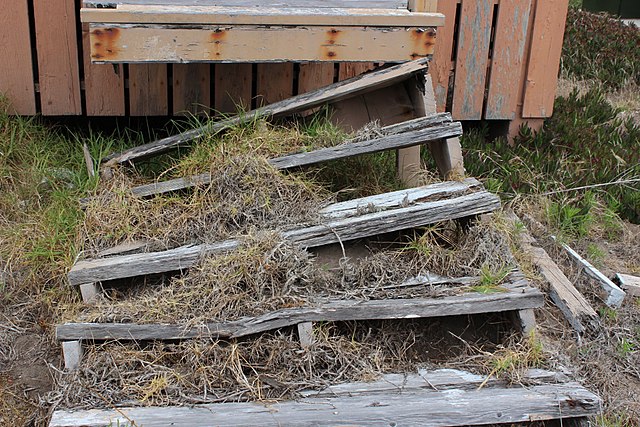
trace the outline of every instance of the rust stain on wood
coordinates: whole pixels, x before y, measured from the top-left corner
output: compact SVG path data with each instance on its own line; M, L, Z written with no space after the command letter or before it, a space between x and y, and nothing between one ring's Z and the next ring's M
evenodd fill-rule
M108 60L117 57L120 51L117 44L118 40L120 37L120 28L109 28L100 28L91 31L92 54L92 58L96 60Z

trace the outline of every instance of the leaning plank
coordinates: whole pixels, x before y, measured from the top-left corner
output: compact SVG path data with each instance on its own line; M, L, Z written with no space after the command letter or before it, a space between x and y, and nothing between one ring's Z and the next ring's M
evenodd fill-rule
M300 8L284 10L280 8L212 6L150 5L146 6L132 5L122 5L115 9L82 8L81 13L82 22L93 23L168 24L260 25L299 26L297 25L336 26L422 27L435 27L444 25L444 15L437 13L419 13L403 10L360 8Z
M526 286L526 281L521 280L505 286L508 292L485 294L471 292L443 298L382 300L364 301L359 300L333 301L314 307L291 308L279 310L255 317L245 318L236 321L212 323L190 328L183 325L161 324L105 323L69 323L57 326L56 331L57 339L63 341L86 340L171 340L205 338L237 338L308 322L396 319L424 318L499 312L538 308L545 302L542 293L536 289Z
M462 125L458 122L449 122L443 121L450 117L450 113L446 113L423 119L410 120L410 123L391 126L388 135L364 141L354 142L349 142L340 145L302 153L298 153L268 160L271 165L277 169L286 169L366 154L388 150L413 146L440 139L458 136L462 134ZM131 193L137 197L146 197L208 184L211 182L211 173L201 174L138 186L131 189ZM435 120L443 120L439 125Z
M374 90L378 88L390 86L397 82L406 80L416 73L426 70L428 66L428 58L423 58L345 80L320 89L302 94L237 116L179 134L146 144L108 156L104 160L108 166L127 162L160 154L194 140L206 134L220 132L241 123L264 117L277 117L289 115L328 103L351 97Z
M421 389L404 392L392 391L383 394L313 398L267 404L251 402L214 404L190 407L156 407L122 408L113 410L55 411L49 427L74 427L79 426L94 427L108 425L125 425L133 419L137 425L148 427L166 426L169 419L173 425L188 427L209 425L224 426L252 425L271 426L334 426L338 425L381 426L409 425L430 427L496 424L565 419L599 414L600 398L576 383L526 387L495 387L476 390L451 389L444 392L435 390Z
M583 295L579 292L542 247L538 245L535 239L531 236L526 229L518 234L519 242L520 246L524 252L530 256L533 263L538 269L542 276L550 286L549 293L552 300L578 334L597 329L600 323L598 315L590 304ZM514 214L510 214L510 219L515 223L516 221L521 222Z
M368 212L356 216L327 220L319 225L295 228L282 232L283 238L308 248L315 247L377 235L426 225L437 222L465 217L493 211L500 207L500 200L494 195L485 191L479 191L444 200L430 201L417 201L407 206L375 212L375 206L363 205ZM237 240L229 240L221 243L184 246L166 251L112 257L101 259L85 260L77 262L68 274L69 284L74 285L187 269L202 256L233 250L242 243ZM397 191L395 205L404 205L405 196Z
M624 291L615 284L607 277L590 263L582 257L574 250L566 244L562 243L561 245L579 267L581 267L585 274L591 277L600 283L601 286L607 294L606 304L611 307L616 308L620 307L626 295Z
M640 298L640 277L620 273L616 273L616 281L620 284L621 288L625 290L629 294Z

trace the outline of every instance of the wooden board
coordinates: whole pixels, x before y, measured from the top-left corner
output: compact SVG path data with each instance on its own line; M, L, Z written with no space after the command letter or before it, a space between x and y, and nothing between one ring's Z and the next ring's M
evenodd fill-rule
M640 277L620 273L616 273L616 280L620 285L621 287L626 293L635 297L640 297Z
M374 426L378 427L399 426L421 426L428 427L509 424L597 415L600 411L600 398L576 383L506 387L496 386L470 390L452 388L442 391L427 388L358 395L321 398L308 398L295 401L264 403L228 403L178 407L156 407L122 408L107 410L57 411L53 414L49 427L95 427L109 425L128 425L129 420L135 420L136 424L151 427L166 426L169 419L173 424L185 427L254 425L269 426Z
M446 108L450 77L452 72L452 57L454 38L454 33L456 20L457 0L439 0L437 11L445 15L445 22L444 26L437 29L437 37L435 50L433 58L433 63L430 69L430 73L432 77L438 112L443 112Z
M256 97L258 106L267 105L290 98L293 94L293 63L266 64L257 64L257 90Z
M56 327L56 338L61 341L97 341L112 340L125 341L199 339L207 338L220 339L239 338L255 334L308 322L316 322L423 318L491 313L538 308L544 306L544 296L540 291L527 285L526 279L520 279L503 287L508 291L488 294L473 292L464 292L458 295L439 298L421 299L351 300L337 300L314 306L282 309L253 317L247 317L234 321L210 323L190 328L183 325L165 324L109 323L67 323Z
M519 83L525 57L525 49L529 27L529 21L531 9L531 0L501 0L499 6L494 41L493 53L485 114L484 118L488 120L510 120L515 119L518 99L521 89Z
M199 114L207 111L210 104L211 82L211 66L208 64L173 64L173 110L174 114Z
M33 4L35 17L41 111L43 115L82 115L79 67L78 47L76 31L75 3L67 0L35 0Z
M336 218L330 216L333 204L320 212L326 218L320 225L308 226L294 226L281 233L282 238L308 248L357 239L426 225L442 221L490 212L500 207L500 201L496 196L485 191L459 191L459 184L443 183L420 188L424 194L432 194L428 197L419 197L413 202L406 201L406 190L382 195L389 199L384 210L371 212L371 207L382 203L378 198L370 204L368 198L363 198L358 201L366 208L366 213L350 216L346 214ZM74 265L68 275L69 284L75 285L186 269L199 260L202 255L219 253L234 250L242 244L239 240L229 240L213 244L189 245L165 251L117 256L101 259L80 260ZM434 200L432 192L435 188L440 194L436 199L445 197L441 200Z
M133 64L129 66L129 84L130 116L159 116L168 114L167 66L163 64Z
M139 26L130 24L117 24L109 25L91 24L92 60L96 62L123 62L132 63L155 62L271 62L310 61L352 61L401 62L432 55L435 42L434 32L422 28L374 27L333 27L311 26L307 27L213 26L188 26L178 27L154 25Z
M277 8L281 7L296 8L323 7L360 8L403 9L407 9L407 0L326 0L319 2L312 0L260 0L258 3L254 0L83 0L84 6L107 7L113 7L117 5L172 5L195 6L229 6L252 7L258 4L262 7Z
M493 12L493 0L462 0L455 77L455 88L453 97L452 114L457 120L482 120L486 80Z
M29 22L27 0L10 0L3 7L0 16L0 55L3 59L0 63L0 95L6 96L10 103L9 112L24 115L32 115L36 113L36 105Z
M336 83L330 86L296 96L278 103L260 108L245 114L238 115L206 126L188 131L178 135L169 137L107 156L103 160L107 165L127 162L160 154L187 143L209 132L218 132L241 123L245 120L251 120L262 117L279 117L289 115L329 103L356 96L368 92L383 88L408 79L414 74L427 69L428 59L417 60L380 70L372 73Z
M390 27L413 27L442 26L445 18L439 13L419 13L398 9L361 9L316 7L312 8L294 8L290 9L258 7L192 6L161 5L131 6L124 5L114 9L82 8L81 13L82 22L107 24L116 23L147 24L191 24L285 26L367 26Z
M375 68L371 63L349 62L344 63L340 63L339 65L338 80L345 80L364 73Z
M298 93L305 93L334 83L335 67L334 63L328 63L324 62L322 63L304 63L299 65L298 82Z
M252 64L235 63L237 64L215 64L215 91L214 108L216 112L226 114L230 113L234 114L240 111L247 111L251 110L252 89Z
M86 113L89 116L123 116L125 113L125 97L124 68L122 65L102 64L92 64L90 57L90 49L89 28L88 24L84 24L82 34L85 93Z
M546 118L552 115L556 91L562 47L561 41L563 38L567 13L568 0L537 0L529 61L527 72L523 105L523 118Z

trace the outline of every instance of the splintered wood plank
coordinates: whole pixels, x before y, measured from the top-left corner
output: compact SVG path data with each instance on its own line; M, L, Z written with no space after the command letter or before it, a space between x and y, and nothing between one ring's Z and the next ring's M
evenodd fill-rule
M455 77L455 86L452 109L453 117L457 120L482 120L488 59L493 13L493 0L462 0Z
M376 205L368 202L367 198L360 199L367 212L352 216L348 215L333 219L325 207L322 213L326 217L319 226L293 226L282 233L282 238L308 248L352 240L426 225L446 220L455 219L493 211L501 206L498 197L483 190L460 192L454 184L445 183L439 187L442 197L449 197L441 200L432 200L433 196L416 199L413 203L408 201L406 191L386 194L390 199L389 204L394 207L375 212L370 212ZM165 251L116 256L108 258L77 261L68 274L69 284L76 285L150 274L182 270L190 267L203 255L220 253L234 250L242 245L239 240L230 240L213 244L189 245ZM433 186L426 186L421 189L428 193ZM382 203L376 198L378 204Z
M96 62L122 62L133 63L156 62L170 63L205 62L258 62L325 61L350 61L401 62L429 56L434 52L435 32L416 27L337 27L321 26L273 27L249 26L188 26L117 24L91 24L92 60Z
M260 0L258 3L254 0L83 0L84 6L105 7L111 7L114 5L169 5L192 6L212 6L245 7L255 7L257 3L262 7L269 8L363 8L386 9L407 9L407 0L325 0L321 2L314 0Z
M527 71L522 113L524 118L546 118L552 115L557 86L558 76L566 18L568 10L568 0L537 0L528 68Z
M293 95L293 63L287 62L288 63L268 64L258 64L257 69L257 101L259 105L265 105L274 103L289 98Z
M210 104L211 65L207 64L173 64L173 110L174 114L199 114L207 111Z
M252 89L252 65L245 63L236 63L232 64L215 64L215 92L214 107L217 112L225 114L241 111L248 111L251 109Z
M244 121L262 117L279 117L289 115L329 103L334 102L391 85L409 78L414 74L427 69L428 65L428 59L424 58L384 69L333 84L333 85L293 97L274 104L259 108L246 114L242 114L173 136L139 146L107 156L102 160L109 165L113 165L160 154L192 141L209 132L217 132L227 129Z
M30 33L27 0L9 0L3 7L0 16L0 55L3 59L0 63L0 94L5 95L10 103L10 112L22 115L34 115L36 111L36 105L33 68L31 50L31 38Z
M237 338L309 322L400 319L439 317L524 310L542 307L544 303L544 295L538 290L526 285L526 280L521 280L514 284L504 286L509 291L490 294L469 292L447 297L426 299L364 300L338 300L311 307L286 308L254 317L244 317L240 320L206 324L190 328L183 325L162 324L108 323L67 323L56 327L56 338L61 341L82 340L98 341L109 340L134 341L143 340L169 340L203 338Z
M85 88L86 114L89 116L125 116L125 99L124 68L122 65L102 64L92 64L90 57L90 44L89 27L87 23L82 26L84 76Z
M75 6L74 2L65 0L34 0L33 4L35 17L36 39L38 59L39 83L42 115L82 115L79 69L78 46L77 47Z
M323 26L359 26L400 27L435 26L443 25L444 17L436 13L417 13L404 10L360 8L356 9L342 8L300 8L284 10L280 8L248 7L157 5L142 6L132 5L123 5L116 8L82 8L81 13L82 22L93 23L173 24L254 25L306 26L310 25Z
M452 57L454 38L454 32L456 20L457 0L438 0L438 12L445 16L445 22L444 26L437 29L437 34L435 50L433 57L433 61L430 68L430 74L433 80L433 84L438 112L445 111L447 102L451 72Z
M308 63L300 64L300 67L298 77L298 93L301 94L326 86L330 85L334 82L335 67L333 63L326 63Z
M166 65L162 64L133 64L129 66L129 81L130 115L135 116L159 116L168 114L167 69Z
M491 70L485 115L484 119L511 120L515 118L518 99L521 89L519 85L525 57L525 52L531 7L531 0L501 0L499 6L494 41L493 55L491 63Z
M336 396L267 403L250 402L213 404L177 407L145 407L74 411L57 410L52 417L49 427L101 427L107 425L129 425L129 420L135 420L136 424L148 427L166 426L168 420L183 427L192 427L208 425L225 426L251 425L272 426L372 426L376 427L401 426L423 426L427 427L508 424L561 419L567 423L573 418L600 414L601 401L598 396L590 392L577 383L524 386L491 386L470 390L447 387L443 390L423 389L383 392L350 396ZM428 384L428 378L422 381Z

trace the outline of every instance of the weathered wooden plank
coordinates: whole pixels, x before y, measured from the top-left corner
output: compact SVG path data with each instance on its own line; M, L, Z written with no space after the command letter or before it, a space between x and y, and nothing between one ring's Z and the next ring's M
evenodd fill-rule
M71 371L76 369L79 367L82 356L83 351L81 341L78 340L74 341L68 341L62 342L63 356L65 368L66 369Z
M129 66L129 84L130 116L159 116L168 114L167 66L163 64L133 64Z
M544 118L551 117L555 98L562 47L561 41L564 34L567 11L568 0L537 0L535 10L535 18L527 72L523 105L523 118Z
M339 425L362 426L376 426L403 425L433 427L496 424L565 419L599 414L600 398L576 383L523 387L488 387L469 391L453 389L442 392L436 390L420 389L401 393L397 391L348 397L311 398L267 404L257 403L230 403L185 407L156 407L120 408L113 410L55 411L49 427L94 427L117 424L127 425L128 420L135 419L137 425L148 427L164 426L169 418L176 425L191 427L210 425L223 426L252 425L275 426L334 426Z
M36 113L36 105L33 68L31 52L31 41L27 0L9 0L3 7L0 16L0 57L5 59L0 62L0 94L6 96L10 104L8 112L24 115L32 115Z
M169 63L208 62L249 62L338 61L402 62L431 55L435 42L435 32L416 27L348 27L310 26L282 27L198 25L177 26L148 24L143 26L132 24L91 24L91 56L93 61L100 63L145 63L154 62Z
M493 15L493 0L462 0L455 77L455 88L453 96L452 113L457 120L482 120L488 59Z
M519 244L524 252L530 256L533 264L538 268L539 272L549 285L549 294L552 300L578 334L599 329L600 324L599 316L583 295L579 292L542 247L538 246L536 240L525 230L518 233ZM514 215L509 215L512 223L523 223Z
M210 100L211 66L208 64L173 64L173 110L174 114L200 114L208 111Z
M254 7L258 4L262 7L271 8L299 8L322 7L357 8L400 9L407 9L407 0L326 0L319 2L312 0L260 0L258 3L254 0L83 0L84 6L105 7L114 7L117 5L170 5L193 6L201 6Z
M409 123L406 128L414 127L415 130L399 133L400 127L390 130L388 136L365 141L348 143L339 146L285 156L269 160L270 164L279 170L307 165L328 160L332 160L405 146L426 143L431 139L446 135L462 133L460 122L450 123L444 121L451 116L446 113L440 113L443 115L431 120L417 119ZM131 193L137 197L145 197L211 184L211 173L204 173L196 175L142 185L131 189ZM435 126L439 117L443 118L444 124L430 128L424 127L425 121ZM86 204L90 199L86 199L81 201Z
M353 62L347 62L343 63L339 64L338 80L345 80L362 74L373 69L374 67L371 63Z
M293 94L293 63L257 64L257 94L256 94L258 105L261 106L271 104L290 98Z
M616 280L620 285L622 289L630 295L637 297L640 297L640 277L620 273L616 273Z
M582 270L585 274L594 279L599 283L607 295L606 304L611 307L616 308L620 307L626 295L625 292L621 289L588 261L582 257L574 250L565 243L560 244L573 260Z
M293 228L282 233L283 238L297 243L304 247L314 247L421 226L445 220L454 219L492 211L500 207L500 201L496 196L483 190L443 200L423 201L418 197L415 203L405 205L403 194L397 192L392 196L398 200L394 204L400 208L365 213L358 216L325 220L321 225ZM221 243L184 246L166 251L119 256L107 258L78 261L68 274L69 284L74 285L186 269L198 261L201 255L218 253L235 249L242 243L237 240L229 240Z
M486 294L471 292L449 297L425 299L364 300L343 300L331 301L317 306L282 309L254 317L249 317L234 321L207 324L191 328L182 325L118 323L68 323L56 327L56 338L61 341L78 340L101 341L106 340L132 341L157 339L168 340L203 338L238 338L254 334L310 322L425 318L511 311L538 308L544 304L543 294L536 289L526 286L515 285L509 292Z
M305 93L326 86L330 85L334 82L335 67L333 63L327 63L323 62L321 63L308 63L300 64L300 67L298 77L298 93Z
M91 47L90 42L89 28L88 24L84 24L82 33L83 49L84 79L86 111L87 116L121 116L125 115L125 95L124 72L123 66L119 65L114 66L110 64L92 64L90 54Z
M491 69L485 113L485 119L506 120L511 120L515 118L518 99L520 92L520 77L523 67L531 7L531 0L500 0L495 30L493 53L491 63Z
M199 128L146 144L108 156L103 160L110 164L122 163L163 153L200 137L208 132L218 132L248 120L263 117L276 117L289 115L328 103L351 97L405 80L415 73L425 70L428 66L428 59L421 59L376 71L368 75L358 76L351 79L339 82L327 87L293 97L271 105Z
M328 8L324 7L285 9L281 8L253 7L201 6L123 5L115 9L82 8L81 13L82 22L93 23L170 24L250 25L314 26L368 26L391 27L411 27L440 26L444 24L444 16L437 13L417 13L399 9Z
M33 4L35 17L36 38L41 106L42 115L77 115L82 114L79 68L78 46L76 32L76 19L74 3L66 0L35 0Z
M457 6L458 2L455 0L438 0L437 11L445 15L445 22L444 26L437 29L437 41L433 58L433 63L430 69L430 74L433 80L433 84L438 112L445 111L446 107L449 88L449 82L451 74L451 69Z
M215 94L214 105L216 112L224 114L235 114L241 111L247 111L251 110L252 89L252 65L247 63L236 63L234 64L215 64Z

